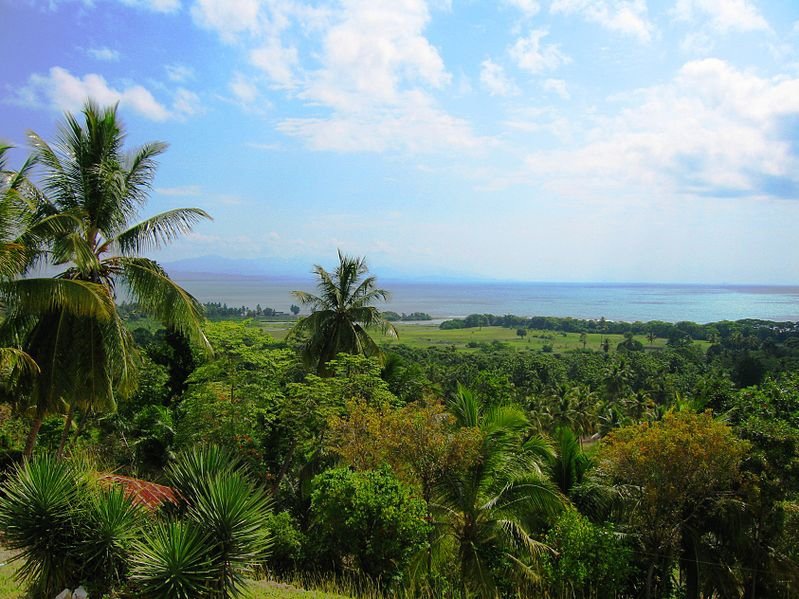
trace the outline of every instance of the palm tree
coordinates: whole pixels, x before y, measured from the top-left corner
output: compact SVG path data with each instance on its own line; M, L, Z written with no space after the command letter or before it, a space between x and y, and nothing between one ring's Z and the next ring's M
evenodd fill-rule
M99 286L87 282L49 279L21 278L42 255L42 247L46 238L63 229L63 220L56 216L44 218L34 223L34 210L40 194L27 177L35 161L30 157L18 171L6 170L6 154L12 147L0 145L0 315L22 311L29 315L46 313L58 309L64 310L76 316L92 317L102 320L108 318L114 304L101 290ZM38 374L39 368L32 357L19 347L19 339L12 338L2 340L11 343L11 347L0 346L0 370L7 386L22 377Z
M480 596L495 595L500 576L504 575L497 563L511 563L520 568L522 576L532 573L533 559L548 547L533 537L533 531L563 506L563 498L545 473L546 465L554 459L552 447L539 435L528 436L530 425L522 410L515 406L503 406L486 409L472 392L460 386L449 406L458 426L475 428L483 438L478 458L468 469L449 473L438 486L433 508L442 516L440 541L452 541L457 550L464 590L476 592Z
M292 293L302 304L311 308L312 312L309 316L302 318L295 324L292 333L296 335L304 334L308 336L303 348L303 358L309 367L315 367L319 375L331 375L326 365L340 353L359 354L382 357L382 352L367 330L374 327L391 336L399 337L395 327L383 318L378 310L372 304L379 300L385 301L389 299L389 292L376 287L376 276L367 276L368 268L364 258L347 256L338 251L339 264L331 274L319 265L314 266L313 272L319 279L317 284L318 296L297 290Z
M131 221L145 203L156 168L155 158L167 148L163 143L149 143L129 154L123 151L125 135L115 107L101 108L89 101L83 108L84 123L67 112L57 143L51 146L35 133L29 133L37 163L43 166L42 192L36 207L38 222L56 218L63 229L54 234L48 258L52 265L65 267L56 279L97 285L112 304L120 284L142 310L208 349L208 343L201 329L202 308L194 298L172 280L157 263L139 254L160 247L187 232L201 219L210 218L204 211L195 208L173 209L130 226ZM64 402L68 405L67 429L76 403L81 402L96 409L114 409L116 394L128 394L135 388L137 355L132 338L115 308L106 321L88 315L78 316L57 308L35 318L21 310L8 316L6 323L25 343L25 347L42 369L30 393L35 412L25 454L31 454L43 417Z

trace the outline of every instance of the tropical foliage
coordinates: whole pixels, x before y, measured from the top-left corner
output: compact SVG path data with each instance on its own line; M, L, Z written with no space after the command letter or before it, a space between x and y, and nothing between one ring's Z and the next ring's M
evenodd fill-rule
M33 159L42 168L41 192L29 193L36 202L28 207L32 230L40 231L44 223L58 223L48 231L46 262L61 270L56 279L81 285L112 303L118 287L123 287L144 311L201 344L207 343L201 329L202 309L195 299L173 282L157 263L138 254L162 246L189 230L198 221L209 217L201 210L193 208L170 210L134 224L130 223L146 201L156 167L155 158L167 148L163 143L150 143L127 154L123 149L125 134L114 107L102 109L88 101L83 110L83 123L70 113L66 114L56 143L50 144L32 131L29 136L34 149ZM43 417L64 402L68 407L65 439L75 409L108 411L115 408L117 395L128 396L135 389L138 355L131 335L116 311L111 309L106 319L56 308L36 316L21 301L17 307L7 313L4 325L7 335L22 342L41 370L28 392L36 413L25 453L30 456ZM47 289L30 288L28 296L41 297Z
M799 597L799 324L756 321L652 323L478 314L442 325L443 329L506 326L504 341L407 346L394 340L381 346L377 331L394 332L375 305L388 297L360 259L339 254L334 272L316 266L317 294L296 293L305 313L285 342L263 331L269 309L229 309L214 301L215 322L203 322L200 305L145 256L207 217L197 209L176 210L133 224L146 199L162 144L150 144L127 154L116 110L87 105L79 119L68 114L52 145L33 135L34 157L14 172L0 166L0 470L0 545L11 551L20 582L31 597L47 597L82 584L93 596L222 598L242 596L255 577L342 585L361 596L480 598L531 596L547 598ZM108 482L121 477L150 489L161 482L162 506ZM55 278L31 279L32 267L43 263L58 274ZM572 345L557 344L557 335L571 335Z
M307 365L315 367L319 375L330 375L327 363L341 353L360 354L368 356L382 356L382 350L369 334L368 328L376 328L391 336L397 337L396 328L384 318L373 304L377 301L385 301L390 297L386 290L377 287L376 277L367 275L368 269L364 258L346 256L339 251L339 263L332 274L317 264L313 270L318 279L316 295L296 290L294 294L303 306L308 306L312 311L311 315L303 318L295 325L295 333L299 336L304 336L302 354Z

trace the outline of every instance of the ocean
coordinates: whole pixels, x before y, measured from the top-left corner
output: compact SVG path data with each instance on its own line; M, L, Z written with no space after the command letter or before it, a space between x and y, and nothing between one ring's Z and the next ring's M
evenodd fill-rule
M379 285L391 292L391 300L380 308L400 313L425 312L437 320L465 316L473 313L512 314L523 316L551 316L632 321L661 320L671 322L685 320L703 323L715 321L751 318L779 321L799 321L799 286L632 284L575 283L417 282L380 280ZM219 301L231 306L268 307L287 313L291 304L296 302L291 295L292 290L315 291L312 279L295 280L223 275L176 274L174 278L201 301Z

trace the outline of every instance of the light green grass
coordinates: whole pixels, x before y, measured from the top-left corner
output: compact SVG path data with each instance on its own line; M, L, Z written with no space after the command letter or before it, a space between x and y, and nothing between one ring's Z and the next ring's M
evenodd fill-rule
M463 329L442 330L436 325L395 323L400 339L385 337L377 339L385 348L400 344L415 348L439 347L452 346L462 350L476 350L469 347L469 343L486 343L501 342L514 349L540 351L546 345L552 346L552 352L561 352L583 348L579 333L564 333L553 331L528 330L526 338L517 336L516 329L493 326ZM608 338L611 351L615 351L617 345L623 341L623 335L618 334L604 335L597 333L587 333L585 348L592 350L601 350L602 339ZM257 325L278 340L284 339L293 322L258 322ZM651 345L644 335L639 335L634 338L643 344L645 349L656 350L666 347L666 339L657 338ZM695 342L705 350L709 343Z

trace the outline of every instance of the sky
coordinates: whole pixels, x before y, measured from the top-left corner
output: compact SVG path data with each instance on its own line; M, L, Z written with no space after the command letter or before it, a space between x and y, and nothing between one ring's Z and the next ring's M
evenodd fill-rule
M28 129L53 140L64 111L78 112L87 96L104 105L118 102L129 148L153 140L168 141L144 216L183 205L202 207L215 218L155 257L164 262L209 255L262 260L263 264L335 264L337 250L367 257L375 273L542 281L668 282L799 284L799 3L794 0L101 0L0 0L0 140L13 144L17 163L26 157Z

